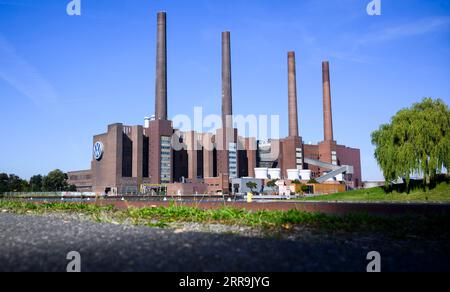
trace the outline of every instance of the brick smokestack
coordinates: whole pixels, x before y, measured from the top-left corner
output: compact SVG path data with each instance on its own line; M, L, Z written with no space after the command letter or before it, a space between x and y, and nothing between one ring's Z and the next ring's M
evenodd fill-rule
M324 141L334 141L333 132L332 108L331 103L331 94L330 83L329 62L325 60L322 64L323 78L323 102L324 124Z
M289 101L288 99L289 107L289 137L299 137L298 116L297 94L296 75L296 69L295 52L288 52L288 88L289 92L288 95Z
M155 112L156 120L167 120L168 115L167 112L167 55L166 16L166 12L159 12L157 16L157 59L156 61L157 65L156 72L156 87L155 108Z
M230 32L223 32L222 35L222 120L224 128L232 128L232 121L231 117L233 113L232 108L232 88L231 65L231 47Z

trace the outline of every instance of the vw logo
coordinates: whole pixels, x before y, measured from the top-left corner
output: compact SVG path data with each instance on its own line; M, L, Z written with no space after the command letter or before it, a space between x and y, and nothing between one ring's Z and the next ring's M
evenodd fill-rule
M96 142L94 146L94 156L95 160L100 161L102 159L104 151L104 146L102 142Z

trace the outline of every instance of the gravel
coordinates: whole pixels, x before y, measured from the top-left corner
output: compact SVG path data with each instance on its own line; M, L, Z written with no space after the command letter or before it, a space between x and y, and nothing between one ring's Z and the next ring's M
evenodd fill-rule
M378 251L382 255L382 271L450 271L450 253L447 239L434 239L412 238L405 240L396 240L381 234L348 234L330 233L296 227L292 230L270 237L260 231L244 227L240 227L181 223L168 229L163 229L91 222L87 217L75 215L47 215L41 216L17 215L1 212L0 217L0 271L34 271L65 272L68 261L66 257L69 252L76 251L81 254L81 271L115 271L209 272L286 272L309 271L349 271L364 272L368 263L366 256L369 251Z

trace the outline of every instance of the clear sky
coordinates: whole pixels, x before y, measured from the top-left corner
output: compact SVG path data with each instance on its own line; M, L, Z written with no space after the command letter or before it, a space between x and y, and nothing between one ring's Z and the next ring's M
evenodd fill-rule
M364 180L383 179L374 157L369 135L399 110L426 97L440 98L450 104L450 0L382 0L382 16L367 16L366 7L369 0L82 0L82 16L68 16L65 9L70 0L0 0L0 172L14 173L25 178L59 168L65 171L90 168L92 136L104 132L109 123L142 124L144 117L154 113L156 13L162 9L168 13L169 116L180 114L192 115L194 106L203 106L206 114L219 114L221 93L221 31L232 31L234 114L258 114L281 115L281 136L287 135L287 51L297 51L298 87L300 130L305 141L315 143L323 139L322 113L321 60L330 60L335 138L341 144L361 148Z

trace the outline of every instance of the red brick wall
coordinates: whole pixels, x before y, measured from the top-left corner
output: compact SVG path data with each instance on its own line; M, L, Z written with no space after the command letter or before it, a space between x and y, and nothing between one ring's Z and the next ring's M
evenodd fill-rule
M161 120L150 121L150 127L145 131L147 136L149 137L149 172L150 180L152 184L161 184L161 173L160 169L161 151L160 146L161 140L161 136L165 136L172 137L173 133L174 133L171 121ZM173 170L172 172L172 180L173 178Z
M283 140L282 139L281 148L280 163L281 173L282 177L286 178L288 177L287 170L292 169L297 169L297 165L296 148L303 148L302 141L300 137L289 137Z
M337 155L340 165L352 165L354 168L354 173L353 177L354 187L358 187L362 186L362 175L361 164L360 151L359 149L349 148L345 146L341 145L337 145Z

